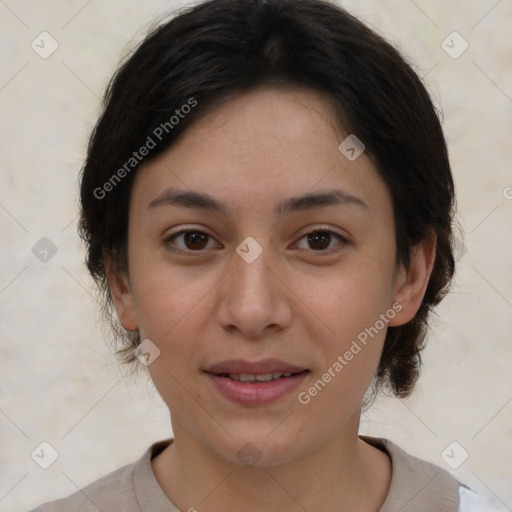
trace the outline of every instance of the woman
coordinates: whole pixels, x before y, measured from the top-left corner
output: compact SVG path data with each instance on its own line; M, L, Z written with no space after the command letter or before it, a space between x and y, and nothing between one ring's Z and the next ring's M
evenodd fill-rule
M391 390L398 398L410 395L418 378L428 314L447 292L454 269L452 234L454 190L444 137L435 109L420 79L391 45L338 6L319 0L212 0L196 5L153 31L117 72L107 91L104 111L92 135L81 181L81 235L87 244L87 267L103 292L107 309L113 304L122 329L113 321L125 346L118 353L134 369L145 367L170 411L173 437L152 444L138 461L118 469L68 497L40 506L37 511L79 510L130 511L322 511L355 510L364 512L493 510L490 505L440 467L410 455L389 440L358 435L360 416L381 389Z

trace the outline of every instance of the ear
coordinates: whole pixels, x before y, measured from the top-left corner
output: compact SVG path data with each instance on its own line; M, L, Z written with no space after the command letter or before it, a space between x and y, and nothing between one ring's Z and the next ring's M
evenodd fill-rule
M132 291L128 276L115 269L110 258L105 256L104 258L106 275L110 291L115 307L118 318L122 326L126 329L130 331L136 330L138 326L135 311Z
M420 307L425 294L435 261L437 236L432 229L428 236L421 242L411 249L410 258L410 264L408 270L402 265L397 269L394 281L394 301L402 306L393 319L390 319L388 326L397 326L402 325L412 320Z

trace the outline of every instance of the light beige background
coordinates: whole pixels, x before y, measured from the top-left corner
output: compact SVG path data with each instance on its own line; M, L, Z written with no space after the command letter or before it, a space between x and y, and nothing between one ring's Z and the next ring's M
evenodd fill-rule
M87 138L99 111L99 98L126 47L139 41L155 17L185 3L176 1L49 1L1 0L0 5L0 167L0 259L0 511L27 510L37 504L69 494L111 471L138 458L151 442L171 435L167 409L148 381L127 381L106 344L107 330L101 326L91 282L84 264L84 252L76 232L77 174L83 160ZM424 78L443 116L458 193L459 218L465 233L454 289L434 316L420 384L410 400L382 399L363 420L360 433L390 438L409 452L449 469L455 476L506 509L512 511L512 373L510 369L512 348L512 187L512 72L511 0L414 0L349 1L343 4L402 48ZM58 450L58 459L45 471L31 459L31 452L44 440ZM31 43L42 32L47 30L60 46L48 59L42 59L31 47ZM454 440L470 454L458 469L449 468L440 454ZM455 30L469 43L469 48L455 60L440 45ZM46 236L59 248L57 254L45 264L35 258L31 247Z

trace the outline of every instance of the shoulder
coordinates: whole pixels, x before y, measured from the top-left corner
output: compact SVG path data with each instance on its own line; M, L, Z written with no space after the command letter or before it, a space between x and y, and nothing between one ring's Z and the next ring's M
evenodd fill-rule
M398 510L416 512L430 512L434 510L438 512L503 512L505 509L499 509L488 500L459 481L445 469L438 465L410 454L388 439L359 435L361 439L386 452L390 456L392 464L392 476L388 494L379 512L394 512Z
M457 512L500 512L506 509L496 508L491 502L463 484L461 484L459 488L459 507Z
M176 507L170 502L158 483L152 471L151 460L163 450L172 442L173 437L155 442L149 446L140 458L135 462L127 464L80 489L67 497L45 503L29 512L68 512L72 511L89 512L107 511L112 512L140 512L140 510L164 511L179 511Z
M133 475L137 462L126 465L108 474L80 489L68 496L57 500L45 503L32 510L31 512L68 512L71 510L79 510L82 512L96 512L99 510L113 510L112 505L116 503L116 510L121 510L127 512L138 510L129 505L135 501L136 503L133 485Z

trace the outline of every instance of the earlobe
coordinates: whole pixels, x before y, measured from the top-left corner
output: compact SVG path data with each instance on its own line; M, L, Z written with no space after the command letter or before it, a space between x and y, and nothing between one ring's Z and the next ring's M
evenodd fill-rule
M114 304L118 318L122 326L129 331L133 331L137 329L138 323L136 318L132 290L128 278L128 276L115 270L109 259L104 258L105 264L105 269L109 288Z
M407 269L402 266L398 269L395 281L395 293L394 298L395 302L401 305L401 309L389 323L389 326L397 326L402 325L412 320L420 307L425 294L435 261L437 236L432 229L428 236L421 242L411 249L409 269Z

